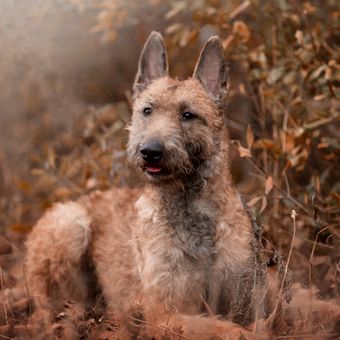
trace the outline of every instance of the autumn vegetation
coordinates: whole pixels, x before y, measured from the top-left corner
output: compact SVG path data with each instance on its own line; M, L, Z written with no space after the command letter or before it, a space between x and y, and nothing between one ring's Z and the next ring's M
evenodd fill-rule
M161 30L167 43L173 75L189 76L203 42L214 33L222 38L226 57L230 65L230 89L225 111L225 120L233 141L231 153L234 180L262 229L265 249L272 259L268 268L275 270L275 259L279 253L284 257L293 290L305 286L309 293L298 295L309 307L315 298L340 306L340 170L339 99L340 95L339 34L340 11L335 0L318 1L266 0L223 1L215 0L150 1L78 0L60 1L74 17L91 17L90 29L81 33L105 47L108 58L118 42L121 34L127 31L140 45L131 47L132 61L124 49L131 66L124 68L124 74L112 73L116 85L108 91L109 83L82 68L78 69L80 83L66 93L67 77L55 78L46 72L38 73L31 71L39 64L36 60L18 77L10 79L11 92L0 99L0 206L0 339L25 338L32 328L31 303L23 269L24 240L38 217L55 202L76 198L97 189L104 190L112 186L137 186L142 184L126 163L125 147L127 138L126 125L130 120L131 86L139 50L151 30ZM100 333L102 338L114 336L115 322L104 316L100 301L91 310L83 311L69 303L66 313L56 315L49 334L61 337L70 334L84 339ZM339 319L332 330L322 331L323 314L321 306L314 314L313 322L296 318L296 325L286 325L282 337L319 335L319 339L340 337ZM13 60L16 71L22 67L12 59L0 63L1 71ZM113 71L107 63L104 72ZM24 104L15 106L17 99ZM7 50L16 46L6 44ZM60 114L60 106L67 111Z

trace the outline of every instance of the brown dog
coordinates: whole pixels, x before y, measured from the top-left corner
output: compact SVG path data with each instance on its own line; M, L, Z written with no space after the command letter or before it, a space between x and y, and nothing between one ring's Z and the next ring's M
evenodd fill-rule
M172 338L187 337L195 339L220 338L234 338L239 335L247 336L248 332L234 323L247 324L261 308L256 301L258 274L253 232L250 220L232 183L228 163L229 140L221 109L227 86L227 70L220 38L211 37L202 51L192 78L184 81L168 78L168 64L164 43L160 34L153 32L147 40L141 55L134 87L133 117L129 130L128 156L130 164L139 170L147 182L144 189L114 189L104 193L96 192L75 202L54 205L38 222L29 238L27 264L29 288L38 305L45 305L62 298L85 301L88 293L86 272L82 269L83 257L90 254L102 290L109 309L127 318L135 312L138 300L149 335L160 338L166 334ZM225 315L230 322L210 315Z

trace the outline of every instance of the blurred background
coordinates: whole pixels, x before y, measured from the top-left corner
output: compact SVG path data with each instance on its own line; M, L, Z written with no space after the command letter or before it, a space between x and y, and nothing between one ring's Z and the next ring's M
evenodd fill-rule
M295 272L294 278L304 283L316 285L319 293L326 298L339 298L340 284L339 226L340 206L340 161L339 98L340 94L339 29L340 12L337 0L309 1L281 0L228 0L182 0L172 1L150 0L0 0L0 86L0 233L3 237L0 246L0 264L5 268L17 257L4 255L13 252L13 245L20 245L36 220L53 202L71 199L96 189L106 189L114 185L140 185L139 180L132 176L125 163L126 124L130 119L131 89L141 48L151 30L158 30L163 34L168 48L171 74L182 79L191 75L201 47L209 36L217 34L222 38L226 56L231 66L231 86L224 119L234 141L231 155L233 176L248 205L253 209L264 229L265 237L286 255L292 240L293 221L291 217L292 208L297 212L296 222L297 234L290 268Z

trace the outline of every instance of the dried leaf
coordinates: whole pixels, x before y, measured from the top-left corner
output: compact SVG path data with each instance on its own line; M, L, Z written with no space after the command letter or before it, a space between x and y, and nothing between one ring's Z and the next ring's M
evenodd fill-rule
M265 194L268 195L271 191L273 187L273 178L270 176L266 179L265 184Z
M253 198L248 202L247 203L248 207L252 207L254 206L260 201L262 197L260 196L258 196Z
M314 13L315 13L317 7L313 5L309 2L304 2L303 6L304 10L305 13L309 15L313 14Z
M314 55L312 51L308 50L305 48L299 48L295 53L301 60L304 64L308 64L309 63L314 59ZM303 77L305 77L303 73L302 72ZM302 69L301 71L303 71Z
M16 232L25 234L30 232L32 230L33 226L32 224L16 223L14 224L12 224L9 226L10 230Z
M260 139L256 140L253 144L253 149L266 149L271 151L274 155L279 156L282 154L282 151L279 145L272 140L264 138L265 139Z
M245 148L240 145L237 146L240 156L240 157L244 158L245 157L251 158L251 153L249 149L247 148Z
M229 14L229 18L231 19L237 16L244 11L251 5L251 1L247 0L243 2L238 6Z
M91 189L95 188L98 184L98 182L96 178L92 177L87 180L85 185L87 189Z
M173 34L181 30L183 26L182 25L182 24L177 22L175 23L174 23L170 25L165 29L165 33L169 35L172 34Z
M272 85L279 81L283 76L285 73L285 67L283 66L278 66L280 67L273 68L270 72L268 76L268 84Z
M250 38L251 37L251 33L248 27L243 21L238 20L234 22L233 25L232 33L239 38L242 43L246 43Z
M179 44L181 47L185 47L188 43L190 38L191 33L189 29L186 29L182 34L180 40L179 39Z
M259 149L272 149L274 146L274 141L270 139L262 138L264 139L258 139L253 145L254 148Z
M54 192L55 196L59 199L64 199L70 197L70 196L72 193L69 188L65 187L61 187L57 188Z
M254 142L254 136L251 128L250 125L248 125L246 135L247 145L250 150Z
M295 144L295 140L294 136L293 136L289 134L285 134L285 141L286 141L285 145L285 149L287 153L291 152L295 147L296 146ZM282 132L283 135L286 132Z
M262 202L260 212L261 213L264 211L267 206L267 199L264 195L262 198Z
M226 39L223 40L222 45L223 43L223 48L226 50L231 45L234 40L234 36L233 35L229 35Z
M185 9L186 5L186 2L184 1L182 2L177 2L172 4L172 9L167 12L164 17L166 18L164 19L170 19L174 17L178 14Z
M336 192L332 192L330 193L331 195L336 201L340 202L340 194L339 194Z
M304 148L301 152L294 155L288 157L290 162L291 167L294 168L301 164L305 164L304 163L308 157L308 153L307 149Z
M31 192L32 188L30 183L24 180L21 180L17 182L17 186L22 192L29 193Z
M34 176L41 176L45 174L46 172L46 170L44 169L34 168L32 169L31 170L31 175Z
M292 72L289 72L283 77L282 82L287 85L289 85L289 86L293 84L296 79L296 72L294 71L290 71Z
M301 30L297 30L295 34L295 37L300 45L303 45L304 39L303 32Z
M56 156L54 148L51 146L50 145L47 149L47 161L49 165L51 168L55 168L55 162Z
M324 94L318 94L320 95L316 95L312 98L316 101L320 101L326 98L326 95Z
M324 118L308 123L304 124L304 128L308 130L311 130L317 128L321 126L332 122L334 118L332 117L326 117L328 118Z
M311 73L309 77L309 81L311 81L315 80L321 76L322 72L324 72L326 68L326 65L322 65L320 66Z
M325 79L327 80L331 80L332 74L332 69L330 67L326 66L325 71Z

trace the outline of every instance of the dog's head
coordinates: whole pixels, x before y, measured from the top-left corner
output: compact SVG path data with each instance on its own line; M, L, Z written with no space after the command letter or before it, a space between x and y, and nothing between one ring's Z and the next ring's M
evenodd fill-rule
M134 98L132 122L129 127L130 134L128 148L129 163L142 171L151 182L160 184L166 181L182 181L204 173L203 171L221 150L221 140L223 136L223 118L220 108L226 93L227 87L228 69L225 62L221 40L215 36L210 38L203 49L198 61L192 78L182 81L172 79L168 77L168 66L167 55L163 39L159 33L152 32L145 44L139 60L138 69L134 85Z

